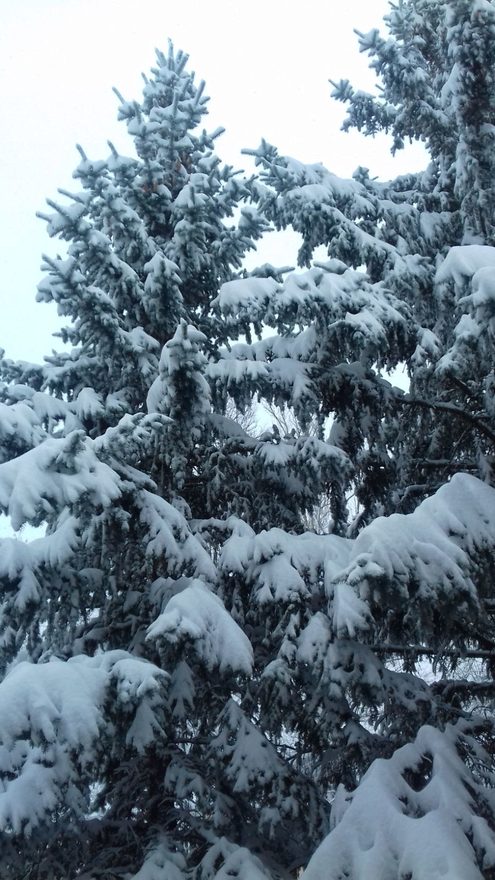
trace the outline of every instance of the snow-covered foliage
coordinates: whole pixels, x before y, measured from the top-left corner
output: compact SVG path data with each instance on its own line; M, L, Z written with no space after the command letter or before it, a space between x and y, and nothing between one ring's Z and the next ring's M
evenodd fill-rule
M346 127L390 132L396 150L410 137L425 141L430 157L426 171L382 183L360 167L351 180L342 180L320 165L302 165L263 142L254 152L260 176L248 180L222 165L212 149L217 134L198 133L207 100L180 53L159 54L140 103L120 99L120 114L135 142L135 156L92 161L83 152L75 175L83 189L50 206L48 233L69 243L65 257L47 257L37 299L54 302L69 321L61 336L69 346L40 365L0 361L0 507L18 534L0 541L0 880L54 880L287 880L301 875L308 880L485 880L495 877L495 627L492 571L495 563L495 274L493 132L495 61L495 1L406 0L390 8L387 39L375 31L359 37L382 83L376 97L355 91L347 81L335 84L334 95L349 105ZM302 233L301 272L265 265L250 274L242 269L243 256L270 224ZM260 434L231 417L260 398L296 413L298 431L276 425ZM328 499L327 534L304 528L322 494ZM392 370L402 365L409 375L408 392L394 386ZM477 658L480 674L462 678L460 660ZM38 526L36 540L23 542L24 524ZM313 251L324 244L329 259L313 262Z
M493 773L486 769L486 778L475 782L459 754L459 745L464 753L488 765L491 758L464 732L462 723L448 726L442 732L430 726L421 727L414 742L397 749L390 758L375 760L353 795L341 787L337 791L333 807L335 829L317 850L304 874L305 880L336 880L348 876L379 878L413 877L419 880L479 880L484 876L475 865L477 853L483 866L488 869L495 861L495 842L493 832L483 813L491 808L486 799L485 781L493 783Z

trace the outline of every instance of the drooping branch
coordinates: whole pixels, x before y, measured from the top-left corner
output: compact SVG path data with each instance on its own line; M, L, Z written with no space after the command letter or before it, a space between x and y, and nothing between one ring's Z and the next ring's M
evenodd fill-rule
M481 416L475 415L463 409L452 404L436 400L428 400L420 398L414 398L406 396L401 396L397 398L399 402L411 406L415 406L420 408L446 412L474 426L481 434L489 439L495 444L495 434L484 422Z
M495 680L489 681L485 680L481 681L470 681L463 679L455 680L449 679L435 682L432 685L432 690L440 695L445 699L450 699L456 695L462 695L463 699L476 697L481 698L492 698L495 686Z
M378 653L407 656L411 655L431 657L435 657L440 656L458 660L471 659L478 659L491 661L495 661L495 650L489 650L467 649L463 650L449 649L438 649L426 646L415 645L378 644L380 645L369 645L370 650Z

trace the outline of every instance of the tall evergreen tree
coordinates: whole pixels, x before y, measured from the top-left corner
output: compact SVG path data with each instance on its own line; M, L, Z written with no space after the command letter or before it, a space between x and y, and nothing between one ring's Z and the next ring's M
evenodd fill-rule
M190 865L203 877L237 860L242 831L222 840L226 813L233 812L242 828L234 781L226 772L223 788L218 786L219 764L229 763L225 755L251 728L234 701L252 667L252 646L216 593L218 576L211 550L197 524L237 507L256 520L275 502L266 488L264 501L231 487L229 498L221 478L231 457L231 472L261 484L265 466L258 456L258 469L246 460L257 442L219 411L214 415L205 370L209 358L226 339L226 324L211 307L221 284L234 276L265 224L248 204L247 181L220 162L213 149L214 136L197 130L208 100L187 69L187 56L170 48L168 56L159 53L141 103L120 100L120 114L136 144L134 157L120 156L112 145L109 159L92 162L83 152L75 175L83 189L49 205L48 232L68 242L67 257L45 258L46 278L39 286L39 300L54 301L69 323L60 333L68 347L39 365L2 360L0 503L17 531L26 523L44 527L45 534L29 543L10 537L1 542L1 660L6 727L1 732L1 877L123 877L186 876ZM225 716L231 724L227 745L219 720Z
M267 287L252 277L223 286L219 299L226 316L248 311L277 331L255 344L233 346L225 357L245 360L244 374L237 372L240 387L255 369L264 397L293 406L302 419L333 419L329 439L348 460L333 484L334 532L311 550L312 571L295 550L308 538L273 539L272 558L255 567L246 548L245 566L254 585L264 578L264 566L276 564L281 576L284 560L301 574L312 598L291 599L287 619L271 629L281 640L261 682L269 691L269 714L294 731L301 762L323 792L332 791L331 832L306 869L307 880L494 877L495 866L493 681L495 638L493 588L490 573L494 551L495 499L492 468L495 434L493 415L493 285L495 258L493 235L493 77L495 73L495 3L405 1L391 7L386 39L376 31L360 35L361 50L369 52L381 83L377 96L356 92L348 82L333 83L335 97L349 104L345 128L355 126L369 136L381 130L391 134L394 151L411 138L424 142L430 158L426 171L382 183L360 167L351 180L341 180L320 165L302 165L264 142L252 152L262 173L252 190L263 214L279 229L291 227L301 234L300 265L308 269ZM486 663L482 680L465 679L455 672L461 656L473 656ZM395 387L390 372L399 365L407 369L409 391ZM358 515L350 522L344 499L352 491L359 502ZM315 247L326 246L329 260L312 263Z
M387 40L374 31L359 38L382 82L378 98L336 83L334 96L349 103L347 126L391 132L395 150L409 138L424 140L431 160L425 172L381 183L360 167L351 181L280 155L265 142L254 152L261 178L246 181L218 162L210 135L196 133L206 101L180 54L161 55L140 104L122 101L120 113L136 143L136 156L82 161L76 173L84 188L48 216L49 232L69 241L68 258L48 259L38 298L55 301L72 322L61 334L72 350L49 356L43 366L2 361L0 504L15 526L47 524L45 535L29 543L13 538L1 542L0 824L3 878L149 880L289 880L303 868L306 880L489 880L495 875L494 728L493 724L495 499L491 466L495 436L493 360L492 87L495 70L495 3L491 0L402 0L389 14ZM263 267L250 275L241 270L242 257L268 223L302 232L301 273ZM303 431L285 434L276 427L255 438L224 413L229 396L242 408L258 395L294 409ZM331 501L331 534L304 532L304 517L324 491ZM455 669L463 655L485 662L485 677L461 678ZM397 390L387 372L404 363L409 373L409 392ZM328 247L328 261L311 262L316 246ZM351 519L346 502L352 491L359 513ZM243 202L237 226L225 219Z

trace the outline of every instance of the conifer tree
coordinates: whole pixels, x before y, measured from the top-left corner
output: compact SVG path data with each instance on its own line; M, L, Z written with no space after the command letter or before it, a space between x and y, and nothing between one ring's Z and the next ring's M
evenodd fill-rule
M493 78L495 71L495 3L407 0L391 7L386 38L377 31L359 35L361 50L369 52L381 86L376 96L355 91L347 81L332 84L334 97L349 104L345 128L355 126L366 134L388 131L395 151L411 138L425 142L430 159L425 171L382 183L360 167L351 180L342 180L320 165L302 165L264 142L253 154L262 176L251 188L262 212L279 230L290 226L301 234L300 272L267 286L252 277L223 286L219 301L226 315L248 312L274 329L262 341L232 347L226 357L245 359L244 375L238 371L239 387L255 369L264 397L290 406L304 419L333 420L329 439L348 461L334 482L334 530L303 562L296 548L308 547L306 535L285 541L273 533L270 556L267 536L252 537L264 550L245 550L244 565L252 584L265 583L264 569L277 566L280 585L285 562L301 575L312 599L291 596L287 617L269 628L281 641L263 675L270 715L294 731L301 762L323 792L331 792L330 833L304 871L308 880L458 878L491 878L495 870L493 674L495 641L493 587L490 574L494 551L495 500L492 469L495 435L492 403L494 349L491 330L495 257L493 237ZM486 663L483 680L463 679L455 671L461 656L473 656ZM409 392L395 388L391 371L398 366L407 368ZM359 502L358 516L351 522L344 500L351 490ZM324 244L329 260L313 262L314 249Z
M29 543L13 537L1 543L0 819L2 880L82 878L86 880L288 880L302 873L307 880L489 880L495 875L493 569L495 524L492 306L495 248L492 239L492 80L495 69L495 3L491 0L402 0L388 15L389 37L359 35L382 84L377 97L354 91L348 82L334 84L334 96L349 103L347 126L391 133L394 150L410 138L424 140L430 156L426 171L382 183L360 167L352 180L341 180L320 165L302 165L264 142L254 153L261 176L248 181L223 166L213 153L213 137L197 133L206 100L179 53L160 54L140 104L120 100L120 114L135 141L136 157L91 161L83 154L77 173L83 190L52 206L48 231L70 242L66 258L48 259L38 298L54 301L71 322L61 335L72 348L35 365L2 360L0 503L15 527L46 524L44 535ZM241 258L269 223L302 233L301 273L265 266L248 275ZM225 413L229 399L242 409L258 396L294 410L302 430L296 435L274 428L255 438ZM305 532L304 517L324 491L331 502L330 534ZM485 677L460 678L455 667L467 655L486 664ZM405 364L411 382L407 394L395 387L390 370ZM326 245L329 260L313 262L314 248ZM348 493L358 498L358 516L349 516ZM238 225L226 219L242 203Z
M135 157L120 156L112 145L109 159L93 162L80 147L81 161L74 175L83 189L49 205L48 232L69 243L66 257L45 258L46 277L39 286L38 300L53 301L69 322L60 334L67 347L40 365L2 360L0 503L16 531L26 523L43 527L44 535L28 543L16 537L1 541L1 661L5 724L0 735L2 878L123 877L187 876L191 867L204 878L240 859L242 831L224 836L225 814L234 812L240 829L245 819L229 772L218 786L219 767L229 762L223 753L250 729L234 699L252 668L252 646L217 594L218 576L211 549L196 524L243 501L235 485L226 501L221 477L230 456L246 459L255 442L230 419L212 411L210 387L204 373L208 360L226 338L226 324L211 307L221 284L234 276L265 225L248 203L247 181L219 160L213 150L214 135L197 131L208 100L187 69L187 56L171 48L167 57L160 52L140 103L121 100L119 113L135 143ZM245 494L243 510L259 510L260 501ZM263 462L249 470L261 485Z

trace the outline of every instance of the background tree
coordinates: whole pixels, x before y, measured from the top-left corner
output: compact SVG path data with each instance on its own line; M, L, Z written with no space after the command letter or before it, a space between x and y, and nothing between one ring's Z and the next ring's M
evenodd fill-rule
M273 284L269 292L254 279L230 282L219 294L226 315L242 311L244 303L277 332L261 341L232 348L229 357L246 359L245 375L255 368L264 397L292 406L303 420L335 418L331 439L351 463L333 492L341 500L335 535L328 537L318 576L312 578L312 612L304 601L294 609L275 662L264 673L271 681L270 710L298 730L298 744L322 789L338 787L330 819L334 828L306 871L309 880L349 877L491 877L494 869L494 823L492 807L494 608L488 559L493 558L494 506L492 463L495 437L491 401L493 378L493 250L491 210L495 4L410 1L392 7L387 19L390 35L360 34L361 49L369 51L381 85L377 97L354 91L348 82L334 83L334 95L350 105L345 126L355 125L369 135L382 129L391 133L395 150L409 138L424 141L431 160L425 172L382 183L360 167L351 180L341 180L320 165L302 165L264 142L253 152L262 175L252 188L262 212L277 228L294 227L303 237L299 260L310 269ZM486 662L484 680L456 680L454 669L460 654ZM388 375L398 364L406 364L410 382L407 394L392 385ZM434 662L440 680L427 687L417 663L423 656ZM352 523L342 499L353 483L361 510ZM310 264L315 247L327 246L329 261ZM297 538L284 548L295 569ZM339 532L351 543L338 543Z

